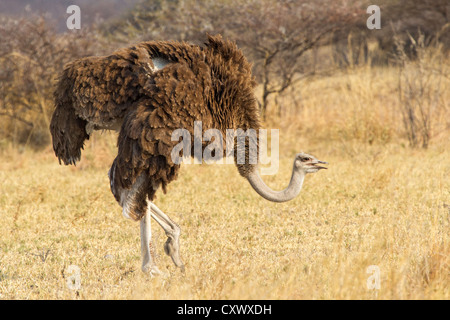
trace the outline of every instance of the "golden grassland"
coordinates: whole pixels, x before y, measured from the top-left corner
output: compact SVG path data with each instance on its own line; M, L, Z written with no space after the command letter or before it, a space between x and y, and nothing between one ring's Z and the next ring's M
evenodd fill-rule
M301 196L290 202L278 204L268 202L257 195L232 165L187 165L183 167L179 179L172 183L167 194L159 193L156 204L182 227L181 248L186 267L185 275L176 269L163 251L164 233L155 222L152 226L157 250L157 262L164 275L153 279L140 271L139 224L122 218L121 210L110 192L107 171L115 154L115 135L111 133L96 134L89 142L78 167L59 166L50 148L38 153L26 149L21 152L5 144L0 156L0 299L449 299L450 145L448 128L441 128L437 119L431 146L426 150L409 148L401 135L401 123L396 113L395 71L387 69L365 69L340 73L328 78L313 79L303 83L299 92L301 104L294 109L292 101L280 101L287 106L280 120L274 111L266 127L280 128L280 169L277 175L263 178L274 189L283 189L289 181L293 156L297 151L305 151L329 162L329 169L307 176ZM77 265L81 271L81 289L74 291L67 286L69 265ZM380 269L380 290L368 290L368 269L373 264ZM450 101L448 86L441 99Z

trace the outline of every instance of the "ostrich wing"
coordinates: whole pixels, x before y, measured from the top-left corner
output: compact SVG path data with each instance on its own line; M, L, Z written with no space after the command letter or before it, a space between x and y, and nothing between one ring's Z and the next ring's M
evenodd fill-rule
M103 57L89 57L77 60L67 65L60 76L54 95L56 108L52 117L50 128L53 140L53 145L56 156L66 164L74 164L80 157L83 144L93 129L118 129L127 111L144 94L148 87L152 85L154 72L157 70L147 50L140 47L134 47L120 50L109 56Z
M137 47L122 49L107 57L91 57L79 60L68 66L65 71L65 75L71 79L72 87L73 106L78 116L86 120L95 124L102 125L106 124L118 118L122 118L130 105L143 95L145 88L152 83L152 77L155 67L149 54L145 49Z
M135 183L141 175L145 176L146 186L143 188L151 201L160 185L165 192L168 183L175 179L180 166L172 161L171 153L174 147L179 141L172 141L172 133L178 129L187 129L193 138L194 121L203 120L205 131L212 123L212 117L208 105L204 103L205 95L210 85L208 82L210 78L206 77L204 72L195 73L186 63L173 63L154 74L152 85L146 87L145 95L130 108L125 116L118 138L118 154L110 171L111 189L116 198L120 202L120 194L125 190L135 187Z

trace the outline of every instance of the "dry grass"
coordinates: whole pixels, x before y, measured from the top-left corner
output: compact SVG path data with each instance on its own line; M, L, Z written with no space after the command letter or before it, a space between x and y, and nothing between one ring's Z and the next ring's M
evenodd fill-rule
M156 204L182 226L181 246L187 274L182 275L163 252L164 233L154 222L153 227L160 269L168 275L152 279L140 272L139 224L123 219L121 211L110 192L107 171L115 152L113 134L104 134L91 140L80 164L77 168L59 166L50 149L40 153L3 148L0 164L0 298L7 299L358 299L450 299L449 278L450 152L448 129L435 139L427 150L413 150L403 146L392 117L388 117L386 103L395 103L396 96L389 84L388 70L368 70L310 82L303 93L302 111L296 115L291 111L289 122L281 123L280 170L276 176L263 178L272 188L283 189L289 180L292 156L300 149L330 162L329 169L307 177L303 191L297 199L283 204L270 203L260 198L240 176L233 165L193 165L184 167L178 180L171 184L167 195L159 194ZM81 270L81 289L74 291L67 287L68 265L78 265ZM367 288L367 269L371 264L380 267L381 289L373 291ZM378 117L387 117L384 124Z

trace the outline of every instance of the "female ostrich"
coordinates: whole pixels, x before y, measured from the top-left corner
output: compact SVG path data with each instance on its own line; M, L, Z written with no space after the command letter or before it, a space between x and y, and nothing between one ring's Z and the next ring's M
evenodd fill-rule
M50 125L55 155L66 164L74 164L79 160L84 143L95 129L119 130L118 153L108 173L112 193L123 209L124 216L140 222L142 263L142 271L154 274L159 273L151 253L151 242L150 217L154 218L166 232L168 239L164 246L165 251L172 259L175 265L185 270L179 252L180 228L152 202L159 187L165 192L167 185L177 177L180 166L172 161L171 152L177 141L171 141L172 132L181 127L193 133L194 121L202 121L203 131L212 128L218 129L225 134L226 129L258 130L260 126L258 109L253 91L256 84L251 74L251 66L233 42L223 40L220 36L208 36L208 41L203 47L177 42L144 42L132 47L119 50L106 57L89 57L77 60L67 65L63 71L54 94L56 107ZM291 200L299 194L305 175L323 169L319 164L326 163L304 153L296 154L290 184L284 191L275 192L265 185L258 173L258 165L248 162L249 141L245 143L245 163L237 165L239 173L246 178L258 194L271 201L280 202Z

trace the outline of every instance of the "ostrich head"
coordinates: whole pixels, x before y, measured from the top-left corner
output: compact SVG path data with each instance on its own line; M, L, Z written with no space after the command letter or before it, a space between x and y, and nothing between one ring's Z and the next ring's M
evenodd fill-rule
M327 162L321 161L311 155L304 153L299 153L295 155L291 179L288 187L281 191L274 191L264 183L259 174L257 166L250 167L245 176L253 188L259 195L268 200L274 202L285 202L293 199L300 193L306 173L314 173L322 169L328 169L324 167L320 164L327 164Z
M304 153L299 153L295 155L294 166L294 170L304 171L304 174L309 173L314 173L320 170L321 169L328 169L325 167L319 165L322 164L328 164L327 162L321 161L314 157L314 156Z

